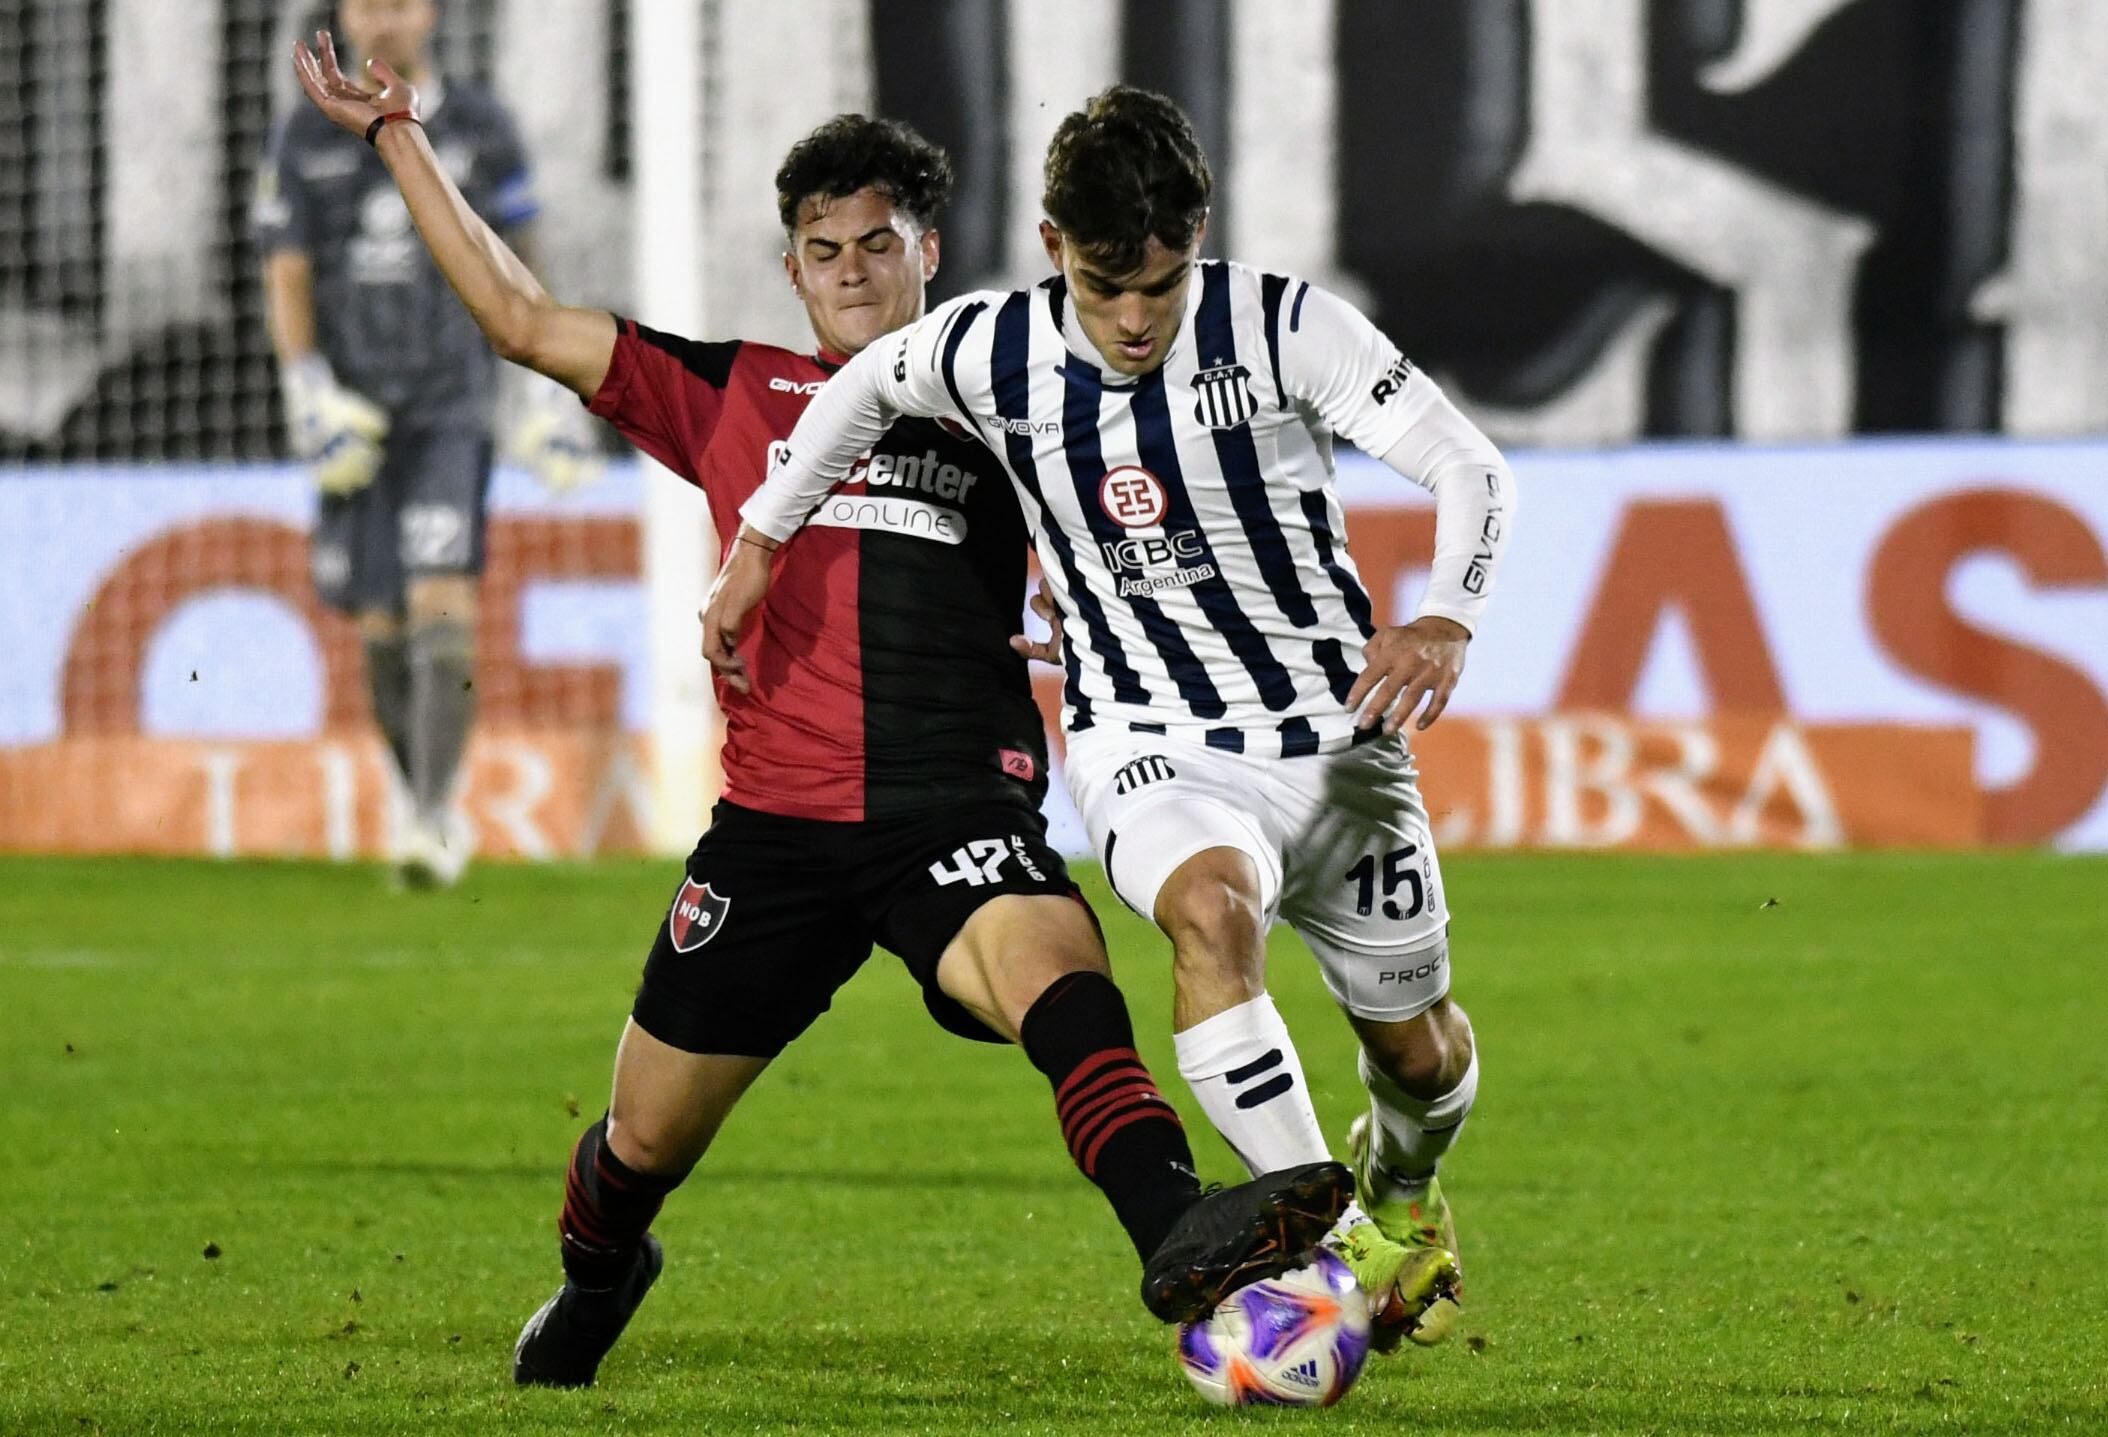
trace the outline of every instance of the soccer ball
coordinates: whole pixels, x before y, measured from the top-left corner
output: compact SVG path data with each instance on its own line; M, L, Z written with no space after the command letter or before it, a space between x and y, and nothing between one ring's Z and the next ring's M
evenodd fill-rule
M1309 1265L1238 1289L1204 1320L1181 1325L1178 1352L1183 1372L1206 1400L1219 1405L1323 1406L1336 1402L1357 1380L1369 1352L1370 1323L1366 1299L1345 1264L1327 1251Z

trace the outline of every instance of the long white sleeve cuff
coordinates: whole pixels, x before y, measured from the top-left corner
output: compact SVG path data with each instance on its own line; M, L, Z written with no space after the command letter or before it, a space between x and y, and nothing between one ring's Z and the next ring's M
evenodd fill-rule
M1511 532L1519 497L1514 477L1497 449L1461 412L1438 393L1382 458L1384 464L1429 490L1436 499L1436 543L1427 588L1416 616L1446 618L1476 632Z
M740 509L740 518L746 526L779 544L786 541L801 528L805 520L833 486L825 485L807 497L811 479L805 475L795 475L784 485L776 485L773 472L770 480L754 493Z
M767 479L740 509L741 518L750 528L780 543L789 539L833 489L849 476L858 458L870 451L898 416L884 398L881 382L892 346L874 344L849 362L828 381L801 416L786 446L775 447Z

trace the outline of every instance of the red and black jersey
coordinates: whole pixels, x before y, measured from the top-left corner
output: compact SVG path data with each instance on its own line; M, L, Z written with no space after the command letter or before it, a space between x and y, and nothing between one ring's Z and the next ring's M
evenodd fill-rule
M1036 805L1045 790L1044 732L1023 660L1007 646L1018 627L1025 582L1026 529L1000 462L984 447L930 420L898 422L778 556L765 604L743 645L753 693L716 686L725 721L725 796L746 807L793 817L848 821L902 814L967 798L1005 792ZM620 319L612 363L589 407L646 452L705 491L724 546L736 534L738 510L764 480L772 446L780 446L836 363L754 342L695 342Z

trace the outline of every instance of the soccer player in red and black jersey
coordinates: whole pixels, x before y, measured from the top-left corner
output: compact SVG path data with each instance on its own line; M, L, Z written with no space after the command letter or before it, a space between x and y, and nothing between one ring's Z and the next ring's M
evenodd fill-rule
M1237 1285L1297 1263L1345 1207L1352 1177L1337 1163L1315 1163L1203 1196L1182 1127L1143 1066L1095 924L1043 833L1044 739L1014 629L1024 585L1025 530L1009 486L987 450L930 422L906 422L889 431L809 531L775 557L777 580L719 696L726 719L725 793L658 930L619 1050L610 1109L576 1144L559 1225L565 1284L525 1325L514 1358L520 1383L585 1385L659 1273L664 1257L648 1229L665 1196L686 1177L739 1097L880 943L904 958L941 1025L967 1037L1019 1043L1053 1087L1062 1133L1076 1165L1103 1191L1143 1261L1143 1301L1163 1320L1196 1318ZM647 452L707 492L714 515L735 515L812 395L851 354L919 317L940 248L933 220L951 185L944 153L899 124L844 115L795 146L777 177L789 280L805 304L818 348L806 355L751 342L698 343L552 300L450 183L420 131L415 90L378 63L361 83L341 75L326 34L294 55L303 89L330 118L375 143L438 265L500 355L563 382Z

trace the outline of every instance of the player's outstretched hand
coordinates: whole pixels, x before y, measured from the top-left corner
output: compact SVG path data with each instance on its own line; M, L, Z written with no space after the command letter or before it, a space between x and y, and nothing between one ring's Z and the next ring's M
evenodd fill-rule
M746 695L752 691L745 661L736 649L748 622L766 594L775 543L742 527L719 569L700 616L703 629L702 651L705 658L733 690Z
M1366 665L1347 697L1346 708L1358 715L1357 728L1368 729L1381 722L1387 734L1400 732L1425 699L1426 705L1415 726L1424 731L1441 715L1461 675L1470 632L1455 621L1425 615L1404 626L1382 628L1363 646Z
M1010 642L1012 650L1027 659L1057 665L1063 662L1064 629L1060 614L1043 580L1030 601L1031 610L1050 627L1047 639L1036 641L1022 633L1011 637Z
M368 60L366 67L367 84L346 76L340 67L329 30L316 31L316 48L312 52L305 43L296 42L293 58L297 77L308 98L334 122L363 138L375 119L383 115L406 111L413 116L420 115L417 90L381 60Z

